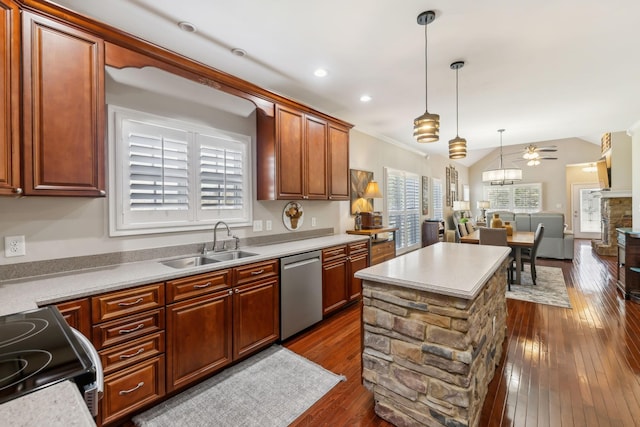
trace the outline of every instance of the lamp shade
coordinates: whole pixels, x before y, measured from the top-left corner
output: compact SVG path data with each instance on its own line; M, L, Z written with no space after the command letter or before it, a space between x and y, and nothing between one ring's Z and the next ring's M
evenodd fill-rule
M372 180L368 183L363 196L365 198L381 198L383 197L377 182Z
M470 202L468 201L454 201L453 204L453 210L456 211L466 211L470 209Z
M502 185L507 184L512 184L516 181L522 180L522 170L515 168L503 168L499 169L495 169L484 171L482 175L482 182L489 182L492 184Z
M480 209L489 209L490 207L490 201L486 200L480 200L482 201L477 201L477 208Z

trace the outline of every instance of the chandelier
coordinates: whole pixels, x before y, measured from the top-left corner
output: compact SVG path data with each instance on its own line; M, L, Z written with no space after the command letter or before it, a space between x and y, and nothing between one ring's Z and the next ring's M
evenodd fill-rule
M503 165L502 140L502 134L506 129L499 129L500 137L500 144L499 167L498 169L493 169L482 172L482 182L489 183L492 185L510 185L522 180L522 170L517 168L504 168Z

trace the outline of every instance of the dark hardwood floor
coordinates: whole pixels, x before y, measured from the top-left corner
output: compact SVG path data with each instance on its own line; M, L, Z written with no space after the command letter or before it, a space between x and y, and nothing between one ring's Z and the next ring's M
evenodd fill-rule
M597 257L587 240L576 240L574 261L539 259L537 264L562 268L572 307L568 309L508 299L508 329L502 360L491 383L481 416L480 426L516 426L521 427L544 426L640 426L640 304L624 300L616 289L616 257ZM285 346L332 371L347 376L347 381L339 384L295 422L295 426L390 426L374 414L372 395L360 383L360 323L358 306L353 306L326 320L316 327L284 343Z

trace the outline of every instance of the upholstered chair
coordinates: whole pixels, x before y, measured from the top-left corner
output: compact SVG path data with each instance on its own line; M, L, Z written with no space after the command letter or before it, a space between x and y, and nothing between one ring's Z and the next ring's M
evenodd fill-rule
M505 228L489 228L481 227L479 230L479 245L508 246L507 239L507 232ZM508 262L507 276L508 290L511 290L510 286L513 280L512 277L513 272L512 265L514 260L513 249Z

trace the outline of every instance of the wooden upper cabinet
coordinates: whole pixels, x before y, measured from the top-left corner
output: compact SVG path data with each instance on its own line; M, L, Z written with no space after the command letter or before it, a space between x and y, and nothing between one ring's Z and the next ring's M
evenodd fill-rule
M330 125L329 128L328 144L329 198L331 200L349 200L349 129Z
M328 188L327 178L328 174L327 165L327 138L328 134L327 130L328 126L326 122L311 116L305 116L305 133L306 145L305 162L306 166L305 170L306 194L305 198L312 199L327 199L328 195L327 186Z
M344 127L324 118L293 108L277 104L273 123L266 117L258 116L257 170L258 200L298 200L302 199L331 200L349 200L348 153L348 127ZM334 158L330 157L333 148Z
M102 39L62 23L27 12L23 12L23 138L24 156L23 163L24 191L26 195L89 196L101 196L105 195L104 102L104 44Z
M305 174L304 169L305 157L303 135L304 137L304 114L294 110L279 106L276 108L276 134L278 199L302 199L305 194L304 178Z
M0 22L0 69L0 96L2 100L2 111L0 111L0 195L11 194L19 194L23 191L20 187L19 151L19 111L20 33L20 13L17 7L12 1L0 0L0 11L2 18Z

